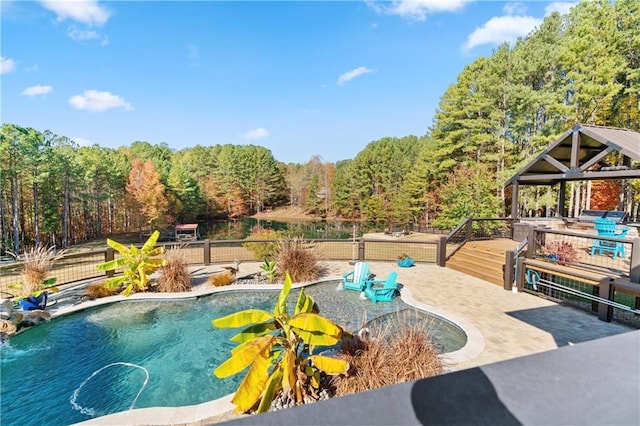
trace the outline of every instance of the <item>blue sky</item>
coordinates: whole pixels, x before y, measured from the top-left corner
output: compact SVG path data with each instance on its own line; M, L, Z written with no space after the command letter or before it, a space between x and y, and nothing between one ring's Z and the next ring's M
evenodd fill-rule
M372 1L223 2L219 1L40 1L1 0L1 121L68 136L80 144L94 144L115 148L139 140L155 143L165 142L173 148L231 143L263 145L272 151L278 161L304 163L316 154L331 162L355 157L369 142L388 136L424 135L431 124L441 96L465 65L482 56L488 56L498 44L530 33L551 10L567 11L572 2L501 2L452 0Z

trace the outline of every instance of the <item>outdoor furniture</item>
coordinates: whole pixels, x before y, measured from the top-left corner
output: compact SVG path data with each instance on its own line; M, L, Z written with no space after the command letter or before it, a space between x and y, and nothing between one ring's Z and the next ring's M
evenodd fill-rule
M624 259L625 255L624 246L625 246L624 242L617 242L606 240L594 239L590 255L594 255L596 253L602 256L603 252L612 252L614 260L618 256ZM617 238L624 238L628 232L628 228L624 227L618 231L617 226L613 220L604 218L595 219L595 228L598 233L598 236L602 237Z
M365 281L370 278L370 268L368 263L360 261L355 263L354 270L350 272L343 275L343 279L342 283L344 289L349 290L360 291L364 290L365 285Z
M385 280L370 280L366 281L366 286L364 290L366 296L375 303L379 301L392 301L393 298L398 288L397 279L397 272L392 271Z

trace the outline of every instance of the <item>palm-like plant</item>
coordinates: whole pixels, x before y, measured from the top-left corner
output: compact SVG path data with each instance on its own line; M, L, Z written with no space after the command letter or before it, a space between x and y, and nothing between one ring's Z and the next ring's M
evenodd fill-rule
M119 253L122 257L97 265L97 268L104 271L113 270L126 266L121 277L115 277L108 279L105 285L108 288L118 288L125 285L122 295L129 296L133 291L146 291L149 281L149 275L162 266L167 264L166 259L158 258L154 257L164 253L164 247L154 247L160 234L156 229L140 249L133 245L127 247L111 239L107 239L107 244Z
M311 390L309 386L317 389L320 385L320 371L331 375L347 373L350 364L346 361L320 355L312 355L315 346L329 346L337 344L347 333L343 328L314 312L314 300L301 289L293 316L288 316L286 303L291 287L291 279L288 272L273 313L255 309L244 310L212 321L213 325L220 328L248 327L230 339L239 344L231 352L231 357L215 369L214 374L221 379L236 374L249 367L248 372L239 386L232 400L236 407L236 412L247 412L260 401L257 412L267 411L277 392L281 391L288 397L294 398L298 404Z

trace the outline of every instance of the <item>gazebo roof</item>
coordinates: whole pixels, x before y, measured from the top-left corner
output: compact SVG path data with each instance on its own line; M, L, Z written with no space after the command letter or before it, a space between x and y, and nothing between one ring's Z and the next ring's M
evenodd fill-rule
M631 130L580 124L576 124L568 131L561 136L505 183L505 187L517 182L521 185L553 185L562 181L640 178L640 169L631 169L631 159L640 162L640 133ZM615 166L604 164L605 157L613 152L620 152L624 157L624 166ZM595 171L594 166L598 164L602 166Z

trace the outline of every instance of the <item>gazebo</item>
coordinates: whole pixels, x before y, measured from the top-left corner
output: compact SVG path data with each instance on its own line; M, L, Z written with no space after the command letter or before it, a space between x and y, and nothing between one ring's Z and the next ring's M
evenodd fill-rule
M640 178L640 169L633 165L631 159L640 162L640 133L626 129L580 124L576 124L531 161L521 170L505 183L505 187L512 186L511 218L518 219L518 204L519 186L524 185L535 185L552 186L558 183L560 184L556 216L562 216L565 209L565 196L566 182L571 181L606 180ZM622 165L611 165L605 163L605 159L610 153L619 152L623 155Z

